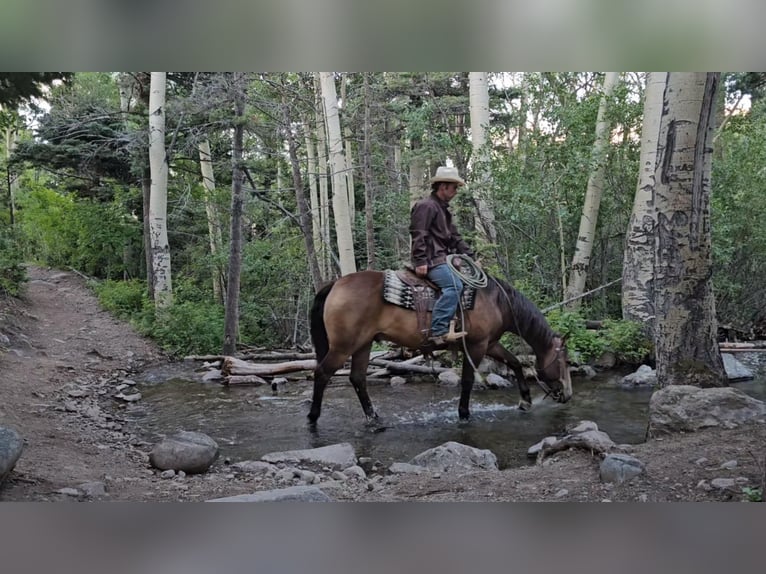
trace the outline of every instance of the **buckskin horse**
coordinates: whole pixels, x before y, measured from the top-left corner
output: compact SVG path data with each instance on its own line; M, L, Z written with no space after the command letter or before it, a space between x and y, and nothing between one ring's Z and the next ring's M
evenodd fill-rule
M424 340L414 311L386 302L383 297L384 271L363 271L347 275L321 288L314 299L310 315L311 338L315 348L317 364L314 373L313 397L308 418L312 426L319 419L324 390L333 374L351 357L350 380L369 422L378 418L367 391L366 376L373 341L386 340L411 349L421 348ZM456 342L470 360L463 360L458 415L463 421L470 417L469 404L474 378L474 368L486 354L506 365L514 372L521 396L520 408L525 410L531 407L531 396L519 360L498 342L505 331L517 334L529 344L536 357L538 382L545 392L558 402L565 403L572 397L572 388L564 339L553 331L539 309L520 292L502 280L491 278L486 287L477 290L474 308L465 312L465 323L462 328L468 333L463 341Z

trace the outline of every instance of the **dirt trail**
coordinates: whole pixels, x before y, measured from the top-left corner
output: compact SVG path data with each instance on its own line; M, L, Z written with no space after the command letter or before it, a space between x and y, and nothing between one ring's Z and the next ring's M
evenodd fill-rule
M147 454L151 447L137 439L137 430L120 418L121 403L113 397L121 385L129 384L130 375L149 364L168 360L157 348L126 324L103 312L82 278L73 273L32 267L23 302L0 300L0 333L10 340L0 337L0 425L16 429L25 438L25 449L12 475L0 489L0 501L119 500L146 501L196 501L289 485L231 472L225 461L218 460L207 474L166 480L148 466ZM715 430L652 441L634 447L632 454L646 463L646 473L628 484L617 487L601 484L598 477L599 460L583 452L564 452L550 459L546 464L497 472L475 473L456 477L432 475L390 477L380 475L327 488L337 500L394 500L621 501L668 501L743 500L742 485L720 491L698 483L722 477L741 477L744 485L758 486L764 473L756 458L764 459L766 439L766 424L731 431ZM91 496L58 491L91 482L101 483L107 492L100 495L98 486ZM723 470L720 464L736 459L736 469Z

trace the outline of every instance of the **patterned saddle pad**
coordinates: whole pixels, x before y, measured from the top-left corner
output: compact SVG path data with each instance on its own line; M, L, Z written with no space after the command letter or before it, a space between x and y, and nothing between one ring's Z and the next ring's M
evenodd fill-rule
M386 302L411 310L425 309L431 311L436 300L441 296L441 292L429 283L424 281L409 271L386 270L384 274L383 297ZM461 297L461 304L463 309L470 310L474 308L476 296L476 289L465 285Z

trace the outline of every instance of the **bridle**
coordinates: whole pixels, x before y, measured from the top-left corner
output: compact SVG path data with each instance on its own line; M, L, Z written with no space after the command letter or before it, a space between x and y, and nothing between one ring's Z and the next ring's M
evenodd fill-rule
M553 395L554 391L543 381L539 377L536 369L535 379L538 384L541 388L545 394L543 400L549 396ZM550 366L555 362L560 360L560 355L564 347L563 343L555 349L556 353L554 357L540 369L540 372L543 372Z

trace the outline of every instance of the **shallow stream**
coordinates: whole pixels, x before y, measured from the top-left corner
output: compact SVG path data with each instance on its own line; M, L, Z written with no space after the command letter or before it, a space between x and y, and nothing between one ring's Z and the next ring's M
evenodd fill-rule
M180 430L200 431L213 437L221 447L221 457L236 461L257 459L267 452L318 447L340 442L351 442L359 456L372 457L387 465L393 462L406 462L419 453L450 440L495 452L501 468L529 464L526 449L546 436L561 433L568 424L584 419L593 420L617 443L641 443L645 436L650 389L624 390L616 384L625 373L601 373L592 379L573 378L574 396L568 404L557 404L533 390L533 409L526 413L517 409L519 395L516 388L501 390L473 390L471 401L472 420L467 423L458 423L457 410L459 388L439 386L433 382L415 382L397 386L379 383L369 385L370 396L381 418L380 429L367 425L357 398L347 379L337 379L326 389L322 413L316 432L311 432L306 421L312 385L311 381L290 381L274 392L269 386L226 387L214 382L201 382L196 363L183 362L150 370L135 378L143 399L127 407L126 416L138 424L145 440L152 442ZM736 357L756 374L756 380L732 385L757 398L766 401L766 353L739 353Z

